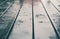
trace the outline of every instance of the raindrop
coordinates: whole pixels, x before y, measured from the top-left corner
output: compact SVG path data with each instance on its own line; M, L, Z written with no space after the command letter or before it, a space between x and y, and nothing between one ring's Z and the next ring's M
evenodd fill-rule
M42 14L37 14L36 17L41 17L39 16L44 17L46 16Z
M36 17L39 17L39 15L36 15Z
M55 19L52 20L55 21Z
M48 3L52 2L50 1L50 0L46 2Z
M22 20L18 20L18 22L23 23L23 21Z
M60 5L57 6L60 7Z
M39 21L39 23L43 23L43 21Z

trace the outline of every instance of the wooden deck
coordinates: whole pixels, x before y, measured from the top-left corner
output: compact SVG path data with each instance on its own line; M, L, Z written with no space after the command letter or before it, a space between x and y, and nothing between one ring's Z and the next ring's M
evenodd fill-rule
M7 11L1 18L2 18L7 22L2 24L1 23L3 22L0 22L0 25L4 27L1 27L0 30L1 28L0 34L1 34L0 36L3 36L2 39L8 39L6 38L11 39L60 39L60 0L25 0L21 3L20 4L20 0L15 0L14 4L10 7ZM3 31L7 33L4 33L4 37L3 35L2 33L1 35L2 30Z

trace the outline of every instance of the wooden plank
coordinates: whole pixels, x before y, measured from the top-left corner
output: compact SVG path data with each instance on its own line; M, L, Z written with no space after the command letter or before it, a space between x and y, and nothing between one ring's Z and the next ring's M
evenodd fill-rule
M27 3L24 3L19 15L14 25L14 27L9 38L10 39L32 39L32 5Z
M13 5L8 9L10 10L6 10L8 11L0 18L0 39L7 39L8 36L13 24L18 12L20 7L20 5L19 0L16 4L16 0Z
M43 7L41 3L42 2L35 2L37 3L33 3L35 4L34 7L34 21L35 27L34 25L35 29L35 39L57 39L56 35L52 26L49 20Z
M50 0L54 6L58 9L59 12L60 10L60 2L57 1L59 0Z
M55 9L53 5L48 3L46 0L42 0L43 3L47 11L49 16L50 16L51 21L52 21L55 28L57 32L59 39L60 37L60 32L59 29L60 31L59 24L60 26L59 22L60 24L59 18L60 20L60 13Z

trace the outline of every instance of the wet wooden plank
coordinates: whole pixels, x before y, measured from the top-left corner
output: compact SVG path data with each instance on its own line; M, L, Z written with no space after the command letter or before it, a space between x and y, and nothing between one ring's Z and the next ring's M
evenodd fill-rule
M19 15L14 25L14 27L9 38L10 39L32 39L32 5L27 3L24 3Z
M34 25L35 31L35 39L57 39L56 35L52 26L49 20L43 7L41 3L42 2L35 2L37 3L33 3L35 4L34 7L34 23L35 27Z
M60 26L59 22L60 24L59 18L60 20L60 13L55 9L53 5L49 3L45 0L42 0L43 3L47 11L49 16L50 16L51 21L52 21L55 28L57 32L59 38L60 36L60 31L58 30L60 30L59 26Z
M8 9L10 10L6 10L8 11L0 18L0 39L6 39L12 27L14 21L19 10L20 7L19 0L16 4L16 0L15 3Z

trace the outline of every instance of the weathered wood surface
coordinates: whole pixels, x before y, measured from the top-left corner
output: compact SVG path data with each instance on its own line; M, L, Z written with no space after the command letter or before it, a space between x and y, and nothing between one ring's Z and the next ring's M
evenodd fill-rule
M7 33L9 33L9 30L13 24L13 27L10 35L9 35L9 39L60 39L60 0L19 0L15 0L14 3L7 11L0 19L0 28L1 32L0 30L1 34L0 32L0 37L4 35L5 38L6 34L8 35ZM6 33L2 33L3 32L4 32ZM33 1L33 3L31 2Z

